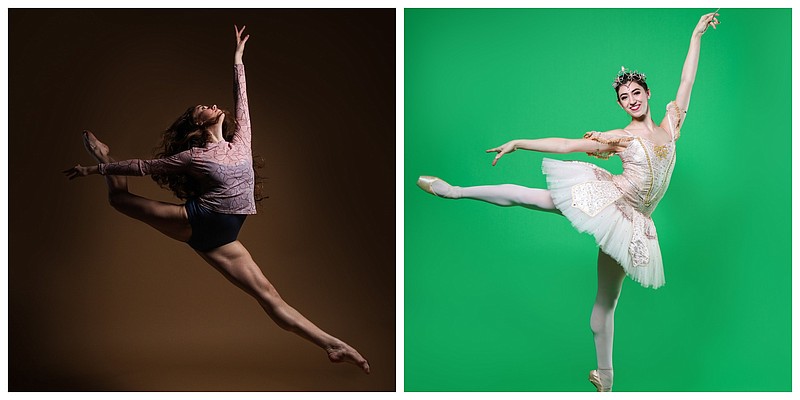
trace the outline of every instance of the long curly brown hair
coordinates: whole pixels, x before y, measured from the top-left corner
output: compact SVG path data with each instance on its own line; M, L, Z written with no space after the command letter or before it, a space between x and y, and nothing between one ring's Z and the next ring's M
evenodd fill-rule
M159 144L154 150L155 158L165 158L195 147L205 147L212 136L194 121L195 106L191 106L167 129L163 133ZM179 198L184 200L202 195L204 191L203 183L187 174L153 174L151 178L163 188L168 188ZM255 185L254 186L254 197L257 203L267 197L262 194L263 186L262 179L258 171L264 164L263 158L259 156L253 156L253 164ZM222 127L223 137L227 142L232 140L238 124L232 114L227 110L222 110L225 116Z

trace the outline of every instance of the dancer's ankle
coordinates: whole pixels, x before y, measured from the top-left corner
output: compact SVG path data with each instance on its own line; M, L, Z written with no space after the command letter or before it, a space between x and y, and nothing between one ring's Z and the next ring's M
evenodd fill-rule
M453 186L442 180L438 180L432 183L432 188L439 197L451 199L458 199L462 197L462 188L459 186Z

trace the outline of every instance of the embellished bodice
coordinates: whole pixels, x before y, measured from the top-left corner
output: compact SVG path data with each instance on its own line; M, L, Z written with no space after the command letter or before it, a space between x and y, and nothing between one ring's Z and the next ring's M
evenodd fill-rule
M626 149L618 154L622 161L624 170L622 174L613 176L612 180L617 188L621 190L624 200L645 216L650 216L666 192L676 160L675 142L671 140L663 145L658 145L648 139L637 136L632 137Z
M626 239L630 263L634 266L642 266L650 263L651 241L657 244L657 235L651 215L668 188L676 159L676 149L675 142L680 134L680 128L685 112L679 108L676 102L671 102L667 107L668 128L671 140L661 146L648 139L623 130L627 135L611 134L593 131L585 133L584 138L608 145L605 149L626 146L618 155L623 163L623 174L615 175L593 164L581 162L572 162L584 167L588 174L577 173L578 182L570 186L571 207L567 211L559 208L566 215L572 215L579 225L585 217L610 220L617 220L612 216L617 215L623 227L614 228L631 235ZM598 146L597 150L586 154L604 159L616 154L612 151L603 150ZM607 239L608 232L596 231L595 235L602 245ZM579 209L583 214L571 214L573 209ZM547 180L551 188L557 181ZM556 169L550 169L551 175ZM596 229L600 225L591 225Z

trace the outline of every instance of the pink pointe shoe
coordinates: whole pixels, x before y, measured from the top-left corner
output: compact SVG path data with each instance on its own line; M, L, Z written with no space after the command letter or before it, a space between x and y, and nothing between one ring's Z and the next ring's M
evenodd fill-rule
M612 370L592 370L589 374L589 381L596 387L598 392L612 392L612 385L613 381L611 382L604 382L604 381L599 372L600 371L614 371Z
M417 185L423 190L438 197L447 198L456 198L458 197L453 187L443 180L437 177L429 176L420 176L417 181ZM433 186L437 181L442 183L449 188L443 193L438 193L434 190Z

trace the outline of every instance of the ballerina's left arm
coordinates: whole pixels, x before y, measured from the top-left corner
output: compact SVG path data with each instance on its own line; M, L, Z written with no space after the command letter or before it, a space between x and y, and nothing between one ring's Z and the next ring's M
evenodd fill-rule
M698 65L700 50L701 38L709 26L715 28L720 22L716 17L720 14L713 12L703 15L700 19L693 32L691 37L689 49L683 68L679 87L675 100L676 127L679 128L689 104L692 89L695 79ZM669 115L666 115L661 125L667 132L671 131Z
M234 24L235 29L236 43L236 49L234 55L234 83L235 115L238 127L232 140L233 144L244 144L249 152L251 147L251 125L244 67L243 60L242 60L246 42L249 38L249 35L243 35L246 25L240 29Z
M520 139L510 141L500 146L486 150L487 153L498 153L492 161L492 166L495 166L500 158L507 154L519 149L532 151L561 154L576 152L585 152L595 156L606 155L599 158L606 158L613 154L624 150L630 140L625 138L623 130L614 130L607 132L587 132L582 139L572 139L555 137L538 139Z

